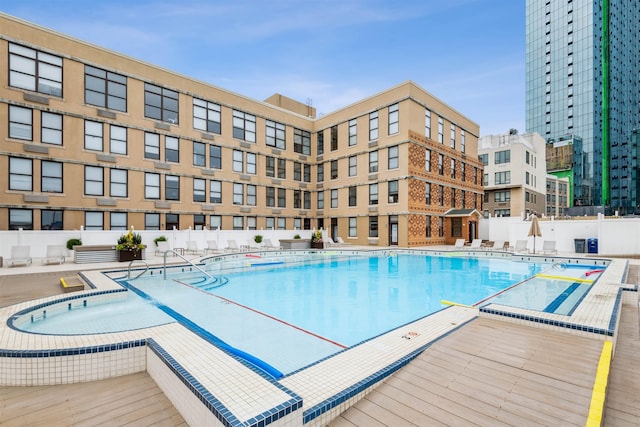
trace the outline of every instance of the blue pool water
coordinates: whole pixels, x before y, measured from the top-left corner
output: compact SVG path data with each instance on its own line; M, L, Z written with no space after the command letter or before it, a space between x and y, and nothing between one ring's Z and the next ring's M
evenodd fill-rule
M290 265L283 259L248 260L244 265L275 262L254 268L246 267L239 272L216 270L216 264L207 266L218 280L213 281L198 270L168 274L166 281L159 272L122 283L149 303L147 308L135 312L141 319L150 316L150 322L167 323L167 315L221 346L263 362L278 372L286 374L349 347L443 309L442 300L471 305L486 299L515 284L551 269L551 264L512 261L498 258L443 257L399 254L391 256L324 256L312 263ZM54 333L59 324L50 330L48 320L26 326L31 332ZM74 312L94 310L88 307L61 315L65 323L74 323ZM94 323L104 326L95 332L106 332L110 324L108 316ZM554 295L552 290L544 298L548 307L563 290ZM152 307L158 307L163 314L156 318Z

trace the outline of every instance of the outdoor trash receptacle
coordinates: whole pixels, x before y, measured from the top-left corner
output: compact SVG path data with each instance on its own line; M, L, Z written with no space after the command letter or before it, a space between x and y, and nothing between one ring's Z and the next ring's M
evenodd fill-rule
M596 238L589 238L587 241L587 245L588 253L598 254L598 239Z
M574 239L575 251L575 253L585 253L585 251L586 239Z

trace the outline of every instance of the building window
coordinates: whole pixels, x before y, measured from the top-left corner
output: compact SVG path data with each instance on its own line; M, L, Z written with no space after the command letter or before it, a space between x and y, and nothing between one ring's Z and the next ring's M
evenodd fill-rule
M256 120L255 116L250 114L239 111L233 110L233 137L237 139L243 140L254 143L256 142Z
M450 126L450 147L453 149L455 149L456 143L456 128L455 124L452 123Z
M167 136L165 138L165 161L170 162L179 163L179 139L175 137Z
M234 172L238 172L242 173L243 171L243 151L233 150L233 164L232 169Z
M266 156L265 163L265 175L268 177L275 177L275 158L270 156Z
M426 183L425 192L425 203L426 205L430 205L431 203L431 183Z
M321 163L317 165L317 182L320 183L324 181L324 163Z
M57 145L62 145L62 127L63 121L61 115L42 111L41 116L41 142L43 143Z
M145 173L145 199L160 199L160 175L153 173Z
M85 138L84 148L88 150L99 151L103 151L103 127L102 123L85 120Z
M396 180L392 181L388 181L388 195L389 203L397 203L399 200L399 198L398 181Z
M331 204L331 208L337 208L338 206L338 190L336 189L332 189L330 195L331 193L331 198L330 202Z
M304 166L303 164L303 178L304 182L310 183L311 181L311 165L309 165L305 164Z
M425 168L426 172L431 172L431 150L427 149L425 149Z
M427 109L425 111L425 136L429 139L431 139L431 111Z
M206 180L194 178L193 181L193 202L206 202Z
M128 220L126 212L110 212L110 230L127 230L128 226Z
M338 160L332 160L330 165L331 171L331 179L333 180L338 178Z
M370 217L369 218L369 237L373 238L377 238L378 236L378 217L372 216Z
M529 172L526 172L525 175L525 182L528 186L530 183L530 176Z
M9 105L9 137L12 138L32 141L33 137L33 123L32 110L30 109Z
M317 134L317 155L323 155L324 151L324 131L319 131Z
M286 189L282 188L278 188L278 196L277 203L279 208L285 208L286 206Z
M63 230L63 210L41 210L41 230Z
M279 123L269 120L265 120L266 141L266 145L269 146L284 150L286 147L286 128L284 124Z
M278 158L277 163L277 178L282 179L286 179L286 159L282 158Z
M165 216L166 228L168 230L179 229L180 225L179 224L179 215L177 214L166 214Z
M349 200L348 205L351 207L357 206L357 187L355 186L350 186L349 189Z
M9 86L37 92L58 97L62 97L63 77L62 69L63 61L61 57L56 56L15 44L9 43Z
M510 150L505 150L501 151L495 152L495 164L511 163L510 162Z
M154 213L146 213L145 216L145 230L160 230L160 214Z
M373 141L378 139L378 125L379 127L378 118L378 113L376 110L375 112L371 112L369 115L369 141Z
M456 217L455 218L451 218L451 225L452 227L451 232L452 237L462 237L462 218Z
M305 155L311 155L311 136L310 132L298 129L294 129L294 152L299 153Z
M444 157L443 154L438 154L438 171L439 175L444 175L444 169L443 165L444 161Z
M439 206L444 206L444 187L443 185L439 185L439 189L438 196Z
M455 188L451 188L451 207L454 207L455 209L456 203L456 190Z
M324 209L324 192L322 191L318 191L317 196L317 209L322 210L320 209Z
M33 191L33 165L31 159L28 159L9 157L9 190L28 191Z
M331 151L336 151L338 148L338 126L332 126L330 130L331 141L330 143L331 147Z
M165 200L180 200L180 179L178 176L166 175L165 178Z
M443 144L444 122L443 118L439 117L438 118L438 142L441 144Z
M499 172L495 173L495 185L505 184L509 184L510 182L510 171L506 171L502 172Z
M210 145L209 148L209 167L213 169L221 169L222 157L221 151L221 147L214 145Z
M357 120L352 118L349 122L349 137L348 144L349 146L353 146L357 144Z
M222 185L221 181L214 180L210 180L210 192L209 199L211 203L215 203L219 204L222 203Z
M398 146L393 146L388 148L388 169L397 169L399 166L399 150Z
M452 179L455 179L456 177L456 173L455 168L456 170L456 164L455 159L451 159L450 162L450 175Z
M103 185L104 175L103 167L85 166L85 188L84 193L85 195L100 196L104 195L104 189Z
M357 175L357 156L350 156L348 160L349 162L349 176L352 177Z
M85 212L85 230L104 230L104 216L102 212Z
M201 214L194 214L193 219L194 226L194 230L204 230L206 223L205 215Z
M460 148L462 153L465 153L466 147L466 136L465 131L461 129L460 134Z
M444 237L444 218L442 217L438 217L438 235L440 238Z
M28 209L9 209L9 219L8 230L16 230L20 229L27 230L33 230L33 214L32 210Z
M369 187L369 205L377 205L378 203L378 184L370 184Z
M244 201L244 188L243 184L239 183L234 183L233 186L233 204L236 205L242 205Z
M222 217L219 215L210 215L209 220L210 229L213 230L218 230L222 229Z
M348 237L357 237L357 218L355 217L349 217Z
M509 217L510 215L510 209L496 209L494 212L494 216L499 217Z
M145 138L144 157L149 159L160 160L160 136L157 134L145 132Z
M301 190L294 190L293 197L293 204L295 209L300 209L301 207L302 200L301 199Z
M461 175L461 181L466 181L466 164L462 162L460 163Z
M246 228L249 230L256 230L257 226L257 218L254 216L250 216L248 217L247 218L247 224Z
M127 128L119 126L114 125L110 125L109 134L110 132L109 149L110 153L114 154L118 154L127 155Z
M127 170L120 169L116 169L112 168L109 172L110 172L110 197L122 197L124 198L128 196L128 174Z
M485 153L478 156L479 160L479 161L483 163L483 165L487 166L488 164L488 154Z
M206 144L198 142L193 142L193 166L206 167Z
M177 124L179 115L179 99L177 92L164 88L147 83L145 83L144 88L145 105L144 109L145 113L145 117L159 120L164 122L168 122L173 124Z
M275 207L275 188L273 187L266 187L266 206L269 207Z
M127 111L127 78L122 75L85 65L85 103L87 104L119 111Z
M256 161L256 154L247 152L246 156L246 160L247 164L246 170L247 168L247 173L250 174L255 175L257 166Z
M63 193L63 168L62 163L47 161L42 161L41 166L42 170L41 181L41 192Z
M391 135L395 134L399 132L399 104L394 104L388 107L388 123L389 121L388 130L388 134Z
M425 236L426 238L430 238L431 236L431 223L432 217L430 216L426 216L425 220Z
M369 173L374 173L378 172L378 152L377 150L369 153Z
M193 123L194 128L207 132L218 134L221 134L221 106L217 104L194 98L193 101Z
M277 228L281 230L285 230L286 228L286 218L278 218L277 221Z
M463 190L461 190L461 208L463 208L464 209L466 205L466 192Z
M257 204L257 186L248 184L246 187L247 193L247 199L246 197L247 203L245 203L249 206L256 206Z
M294 178L293 176L294 181L298 181L298 182L302 180L302 164L298 162L294 162L293 164L294 168Z
M488 173L485 173L483 177L484 184L482 185L487 186L489 185Z

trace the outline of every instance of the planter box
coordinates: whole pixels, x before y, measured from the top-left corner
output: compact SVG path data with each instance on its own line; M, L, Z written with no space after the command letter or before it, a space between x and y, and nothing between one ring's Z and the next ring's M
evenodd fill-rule
M121 250L119 251L118 252L118 260L119 262L123 262L135 260L142 260L143 258L143 251L141 250L135 251Z
M312 242L310 243L310 247L313 249L324 249L324 242L320 241L321 242Z
M310 239L279 239L282 249L308 249L310 246Z

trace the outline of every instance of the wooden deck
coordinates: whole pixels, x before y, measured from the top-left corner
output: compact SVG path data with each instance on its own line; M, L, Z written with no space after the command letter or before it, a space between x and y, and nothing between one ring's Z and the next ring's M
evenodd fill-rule
M477 319L431 346L415 360L387 380L374 391L331 423L331 427L360 426L373 427L378 426L499 425L586 425L593 384L602 346L600 341L487 319Z
M55 426L95 426L99 425L120 426L187 426L185 421L147 373L145 372L101 381L53 386L25 387L0 387L0 425L20 427Z
M638 307L624 305L620 322L619 335L611 370L608 388L604 421L603 426L640 426L640 336L639 332L640 326Z

